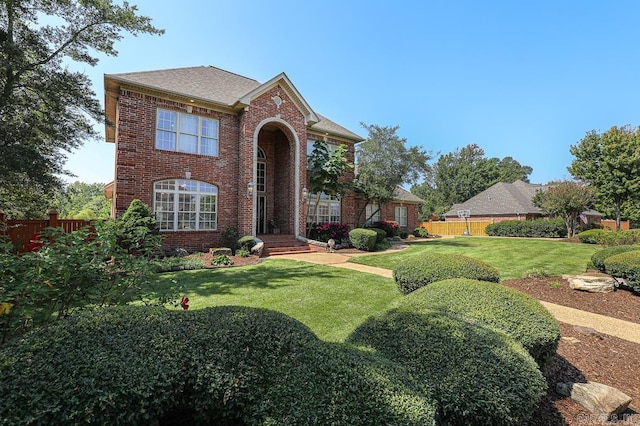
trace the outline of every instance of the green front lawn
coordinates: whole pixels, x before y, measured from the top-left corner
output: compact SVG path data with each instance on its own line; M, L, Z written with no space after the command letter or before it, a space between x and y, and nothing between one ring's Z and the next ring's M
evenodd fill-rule
M173 279L184 288L183 292L190 300L190 309L198 309L211 306L228 305L237 305L266 308L278 311L295 318L307 325L323 340L341 342L369 316L386 310L402 297L392 279L365 273L361 273L339 268L281 259L268 259L257 265L237 268L209 269L162 274L158 276L160 284L169 285Z
M388 269L393 269L400 262L408 257L422 255L428 253L450 253L461 254L481 260L498 269L502 279L522 278L529 270L542 268L551 276L584 272L592 254L597 250L597 245L571 243L555 240L547 240L516 238L456 237L452 239L432 239L427 241L411 243L408 249L381 254L351 258L350 262Z
M169 285L174 280L183 287L182 295L190 297L190 309L198 309L210 306L237 305L266 308L282 312L306 324L323 340L342 342L367 318L395 306L402 297L393 279L345 269L275 258L268 259L257 265L237 268L208 269L161 274L158 279L160 285ZM499 269L502 279L521 277L528 270L542 267L551 275L583 272L596 247L591 245L555 241L521 239L460 237L453 239L441 239L411 244L409 249L382 254L352 258L351 261L379 267L391 269L404 258L432 252L460 253L482 260Z

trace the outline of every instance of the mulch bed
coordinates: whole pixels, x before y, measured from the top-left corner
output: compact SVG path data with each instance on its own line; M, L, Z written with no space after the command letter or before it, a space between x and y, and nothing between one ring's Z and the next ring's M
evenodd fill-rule
M562 337L556 356L547 374L549 390L531 421L529 426L582 425L640 425L640 344L598 333L590 334L569 324L560 323ZM541 300L591 312L602 314L640 324L640 297L628 291L620 290L605 294L580 292L569 288L568 282L560 277L553 277L541 279L528 279L506 280L503 284L521 291ZM589 380L605 384L616 388L634 398L629 410L615 423L609 422L590 412L567 397L555 393L556 382L584 382Z

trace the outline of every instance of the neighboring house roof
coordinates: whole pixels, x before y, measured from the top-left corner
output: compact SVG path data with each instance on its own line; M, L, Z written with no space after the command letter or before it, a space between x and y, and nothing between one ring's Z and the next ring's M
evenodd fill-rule
M394 201L398 201L407 203L424 204L425 201L410 192L399 186L394 190Z
M542 214L542 210L534 205L532 200L535 194L539 190L544 190L546 187L542 185L530 184L519 180L513 183L500 182L495 184L489 188L461 204L456 204L443 216L448 217L458 216L458 210L470 210L470 215L473 216L513 215Z
M205 102L229 109L238 110L247 105L254 97L258 96L275 84L282 83L288 93L305 116L309 129L323 133L339 136L358 142L364 140L361 136L314 112L283 72L264 84L252 79L211 66L193 67L114 74L105 74L105 106L108 118L111 122L115 122L115 103L113 99L118 95L117 87L122 84L135 86L154 91L161 92L195 101ZM112 139L111 135L107 135L108 140Z
M583 215L588 216L593 216L601 217L605 216L601 213L597 211L592 209L588 209L588 210L582 212Z

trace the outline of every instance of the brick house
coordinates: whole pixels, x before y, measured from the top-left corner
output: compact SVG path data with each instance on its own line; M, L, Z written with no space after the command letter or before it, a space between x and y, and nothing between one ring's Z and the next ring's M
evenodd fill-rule
M362 141L363 137L314 112L284 72L263 83L211 66L195 67L105 75L106 141L116 144L115 179L104 191L113 201L113 216L124 212L133 199L139 199L153 208L167 246L201 250L221 244L224 231L235 226L242 235L260 235L275 231L298 238L304 238L307 223L340 222L355 225L357 200L352 192L341 199L322 197L315 218L308 207L316 202L314 194L308 194L306 158L316 140L322 140L331 145L346 144L349 161L354 162L355 144ZM416 206L415 201L400 201L402 220L417 220L417 211L409 213L402 209ZM353 171L344 177L353 181Z
M467 210L470 214L469 219L476 221L491 221L495 223L506 220L532 220L544 217L543 210L533 204L533 199L537 191L546 191L547 185L533 184L518 180L513 183L499 182L461 204L454 204L450 210L444 214L445 221L464 221L464 219L458 216L458 212ZM587 210L580 215L582 226L600 222L602 214L594 210Z

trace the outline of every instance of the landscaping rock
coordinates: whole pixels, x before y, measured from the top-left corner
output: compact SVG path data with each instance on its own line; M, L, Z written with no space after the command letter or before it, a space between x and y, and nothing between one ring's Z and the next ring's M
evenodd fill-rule
M579 275L574 277L569 278L570 288L577 290L598 293L608 293L615 290L616 283L613 278L606 276Z
M575 401L582 405L592 413L605 416L609 419L626 411L632 399L632 398L615 388L595 382L589 382L585 383L557 383L556 388L558 393L565 396L569 396Z
M232 250L229 248L210 248L209 251L212 256L223 255L232 256Z

